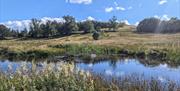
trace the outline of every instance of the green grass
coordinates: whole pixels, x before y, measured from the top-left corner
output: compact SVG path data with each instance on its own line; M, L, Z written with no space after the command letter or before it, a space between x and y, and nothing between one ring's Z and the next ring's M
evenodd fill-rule
M94 41L91 34L81 34L64 37L55 39L39 39L35 40L31 39L24 40L20 39L2 40L0 42L0 53L2 57L24 58L34 57L39 58L44 58L48 57L61 55L68 54L76 55L81 54L88 54L95 53L99 55L105 55L114 54L132 56L144 56L149 57L153 60L158 60L162 62L166 61L167 63L174 64L180 64L180 34L139 34L132 32L135 28L131 26L126 26L122 28L121 28L116 32L104 32L102 36L102 39Z

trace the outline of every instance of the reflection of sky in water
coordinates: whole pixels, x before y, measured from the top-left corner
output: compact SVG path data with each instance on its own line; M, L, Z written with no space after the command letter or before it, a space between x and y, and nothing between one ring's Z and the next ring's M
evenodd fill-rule
M0 62L0 70L4 72L8 70L8 65L11 65L13 69L14 72L17 68L18 66L19 68L21 63L17 62L10 62L5 60L5 61Z
M31 67L31 62L24 62L26 61L22 62L23 61L17 62L11 62L7 60L3 60L5 61L0 61L0 71L7 73L7 72L9 68L10 65L12 69L10 70L14 72L21 67L23 66L21 65L27 66L25 67L30 69Z
M94 64L85 64L83 63L77 64L77 68L78 67L81 69L88 70L92 71L96 73L100 73L105 75L120 76L134 74L142 76L142 74L145 78L149 78L152 77L156 78L161 81L165 81L163 80L168 79L175 81L180 82L180 67L178 68L170 68L165 64L160 64L159 66L151 67L145 66L139 62L135 60L127 60L127 59L123 61L119 61L114 64L110 63L110 61L106 61L98 63L93 65Z

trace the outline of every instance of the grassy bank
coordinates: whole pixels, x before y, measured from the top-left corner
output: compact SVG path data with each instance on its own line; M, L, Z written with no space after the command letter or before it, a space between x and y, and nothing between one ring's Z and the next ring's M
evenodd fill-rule
M44 63L43 66L46 66L41 70L36 67L36 65L32 65L32 69L28 69L26 65L22 65L16 72L12 74L12 70L10 65L7 73L0 72L0 90L3 91L176 91L179 87L180 86L170 81L163 83L159 80L153 79L148 80L144 80L140 77L133 76L133 75L120 78L116 79L117 78L107 79L103 79L102 76L94 75L88 72L85 72L81 70L77 70L74 65L75 64L68 64L64 63L56 64L56 68L53 64L50 64Z
M0 43L0 50L1 56L7 57L24 58L34 57L39 58L46 58L50 56L55 56L67 54L75 55L80 54L89 54L94 53L99 55L103 55L116 54L123 56L133 56L137 57L148 58L148 60L156 60L164 62L176 64L180 64L180 34L139 34L132 32L135 28L131 26L126 26L122 28L121 28L116 32L110 32L104 33L102 34L102 38L99 40L94 41L92 37L92 34L77 34L70 36L60 38L52 39L29 39L23 40L23 39L1 40Z
M155 61L163 63L167 63L173 65L179 65L180 63L179 59L180 60L178 51L174 50L176 51L165 49L142 49L144 48L137 49L135 49L139 47L138 46L128 47L124 47L108 46L101 45L101 46L85 44L69 44L65 45L61 45L49 46L53 48L63 49L65 50L67 54L71 55L82 54L80 55L96 54L100 56L103 55L115 55L121 57L131 57L143 59L146 61Z

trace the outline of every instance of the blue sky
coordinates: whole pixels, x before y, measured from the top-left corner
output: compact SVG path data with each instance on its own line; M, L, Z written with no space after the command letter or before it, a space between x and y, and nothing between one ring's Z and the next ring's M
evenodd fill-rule
M117 16L119 20L126 20L132 24L134 24L139 21L147 17L153 17L153 16L166 18L171 17L180 17L180 0L0 0L0 22L27 20L27 19L36 18L40 19L44 17L61 17L64 15L71 15L77 18L77 20L82 20L87 18L88 17L93 18L97 20L103 20L103 21L107 20L113 16L113 15Z

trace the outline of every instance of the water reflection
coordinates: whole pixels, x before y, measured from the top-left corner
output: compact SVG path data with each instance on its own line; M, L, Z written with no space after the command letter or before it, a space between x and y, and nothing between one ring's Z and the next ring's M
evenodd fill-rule
M94 72L96 73L105 75L110 76L116 76L116 77L129 75L134 74L141 76L144 75L142 76L146 79L152 78L150 77L156 78L161 81L168 80L170 80L175 81L179 83L180 81L180 67L174 68L169 67L167 64L160 64L156 66L148 66L143 64L139 61L136 59L121 59L116 61L106 60L95 63L78 63L77 66L78 67L81 69L82 69Z
M178 83L179 85L180 81L180 66L172 67L167 64L160 64L160 63L153 65L148 65L148 63L144 63L144 61L136 59L131 59L123 58L119 59L117 58L112 60L112 59L105 58L98 60L99 59L92 60L91 58L91 61L79 58L75 58L77 59L74 59L76 63L76 67L84 70L93 72L96 74L102 74L102 76L106 76L121 77L131 75L136 75L141 77L141 76L145 79L149 79L152 77L157 79L158 80L162 81L171 80ZM27 68L31 69L31 62L19 61L13 61L3 60L1 61L0 62L0 68L1 72L7 73L9 68L8 69L8 65L12 65L11 66L13 70L14 71L19 68L20 68L22 64L27 66ZM42 61L38 61L40 62L36 62L36 65L40 71L42 69L47 65L42 65L45 63ZM48 63L54 64L55 68L60 62L48 62Z

